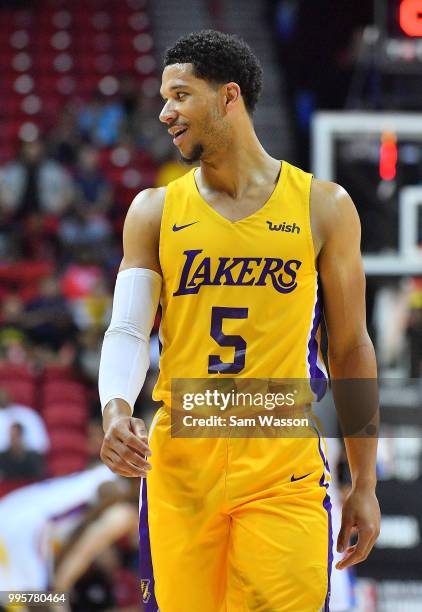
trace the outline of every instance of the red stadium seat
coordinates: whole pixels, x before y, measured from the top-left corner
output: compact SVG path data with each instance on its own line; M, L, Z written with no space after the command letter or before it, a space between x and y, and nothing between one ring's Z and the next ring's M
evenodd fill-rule
M0 364L0 387L3 380L11 380L18 379L20 382L25 380L31 382L32 384L35 382L33 373L29 369L26 365L21 365L5 362Z
M88 454L87 438L83 433L72 429L65 429L62 428L58 429L53 429L49 431L50 445L49 457L50 457L64 453L78 455L86 458Z
M16 139L22 123L25 119L24 111L21 107L21 97L33 93L40 97L41 106L38 113L26 115L32 120L37 116L39 126L50 125L62 104L63 98L70 95L80 100L90 99L104 73L117 77L126 70L136 76L139 82L143 81L154 67L151 61L142 56L151 53L153 43L150 32L150 20L147 8L147 0L126 0L122 2L111 2L107 0L74 0L70 3L65 0L53 0L37 3L37 8L31 7L26 10L14 9L2 9L0 23L0 93L4 94L5 99L0 109L0 117L5 119L7 130L1 131L3 145L0 154L0 164L12 155L12 144ZM74 89L64 86L59 89L56 80L68 77L77 83ZM28 80L28 76L33 78L33 85L28 91L21 77Z
M17 284L32 282L36 280L40 281L44 278L52 274L54 270L53 264L50 262L32 262L28 260L23 260L16 263L8 263L0 264L0 281L4 283Z
M69 427L78 428L82 430L86 427L89 415L86 404L67 402L63 402L61 403L53 403L44 407L42 411L42 415L48 429L51 430L61 427Z
M16 155L16 146L11 142L0 143L0 165L4 165L14 159ZM1 132L1 125L0 130Z
M0 386L6 389L12 401L18 404L21 404L32 408L36 408L36 387L35 383L28 380L9 379L0 381Z
M50 403L63 401L84 402L86 401L86 392L84 386L81 384L76 382L63 380L55 380L57 381L46 382L43 386L43 405L50 404Z
M69 381L73 382L78 380L77 374L72 367L60 366L49 365L44 368L43 375L44 382Z
M48 460L47 465L48 475L51 477L57 477L81 471L87 466L87 459L81 455L67 454L63 455L53 456Z

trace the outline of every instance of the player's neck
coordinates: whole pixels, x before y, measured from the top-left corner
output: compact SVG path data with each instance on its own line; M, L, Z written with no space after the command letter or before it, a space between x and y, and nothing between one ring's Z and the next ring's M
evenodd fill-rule
M261 145L253 129L238 131L237 136L227 149L219 152L201 162L200 180L206 190L224 192L235 200L241 198L250 187L276 180L280 169L280 162L271 157Z

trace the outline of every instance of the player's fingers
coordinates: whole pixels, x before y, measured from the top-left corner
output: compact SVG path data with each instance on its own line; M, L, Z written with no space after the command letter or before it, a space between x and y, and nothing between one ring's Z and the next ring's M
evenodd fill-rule
M130 429L127 421L123 422L119 421L105 434L103 445L108 448L114 448L119 444L130 447L139 453L140 455L145 456L150 454L150 450L146 439L142 440L132 433Z
M126 476L129 475L129 469L121 459L117 453L110 449L106 451L101 451L101 457L102 461L115 473Z
M117 462L119 463L114 463L110 467L114 473L124 477L135 478L144 478L148 475L146 472L134 467L127 466L127 464Z
M116 440L113 449L119 456L119 457L129 465L134 466L145 471L149 471L151 467L147 460L144 456L133 450L127 445L122 443Z
M363 561L367 558L372 547L374 535L372 528L370 526L366 526L359 529L358 542L353 546L349 548L345 557L335 566L342 569Z
M130 475L135 476L145 476L151 468L151 466L144 457L128 448L128 447L117 440L113 440L113 446L105 449L102 455L110 457L113 462L114 472L116 468L120 470L130 471Z
M128 477L139 477L139 473L135 473L135 470L128 469L121 461L117 455L113 455L104 453L101 457L104 463L115 473L121 476Z
M353 553L356 548L356 544L349 547L344 551L344 555L342 559L336 563L335 567L338 569L343 569L346 567L346 563L349 558Z
M131 421L131 426L135 435L141 439L145 439L147 442L148 438L148 432L145 424L143 420L141 419L136 418L132 418Z
M149 447L147 437L141 438L129 431L126 431L121 433L120 439L125 445L129 446L136 451L144 455L151 456L151 451Z
M348 545L350 541L351 533L353 525L348 521L343 519L341 527L338 535L337 544L337 552L341 553L345 550Z
M362 553L364 556L362 560L365 560L371 551L379 534L379 530L374 524L368 524L363 527L359 529L359 540L363 539L362 548Z
M128 444L120 441L124 437L124 429L116 427L107 432L104 438L103 445L101 451L101 458L107 464L106 456L113 462L108 466L116 473L127 476L145 477L151 468L145 458L147 448L141 446L141 450L137 452L130 448ZM129 434L134 437L133 434Z

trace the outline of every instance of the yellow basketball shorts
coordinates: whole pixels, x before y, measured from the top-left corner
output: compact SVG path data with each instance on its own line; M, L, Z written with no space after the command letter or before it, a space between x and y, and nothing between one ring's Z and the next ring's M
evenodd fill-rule
M171 415L161 407L154 418L150 436L152 470L142 482L140 510L140 564L142 597L145 612L314 612L328 610L332 553L331 519L327 477L328 464L325 458L323 442L317 432L314 438L256 438L207 438L185 439L171 437Z

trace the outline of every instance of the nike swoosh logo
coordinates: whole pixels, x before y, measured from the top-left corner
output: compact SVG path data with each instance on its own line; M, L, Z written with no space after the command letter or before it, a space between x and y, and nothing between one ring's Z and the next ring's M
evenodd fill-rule
M294 482L305 478L311 474L312 473L309 473L304 475L300 477L298 477L296 478L293 474L291 477L291 482Z
M198 223L198 221L190 223L189 223L185 225L179 226L178 227L175 223L173 226L173 231L176 232L188 227L194 224Z

